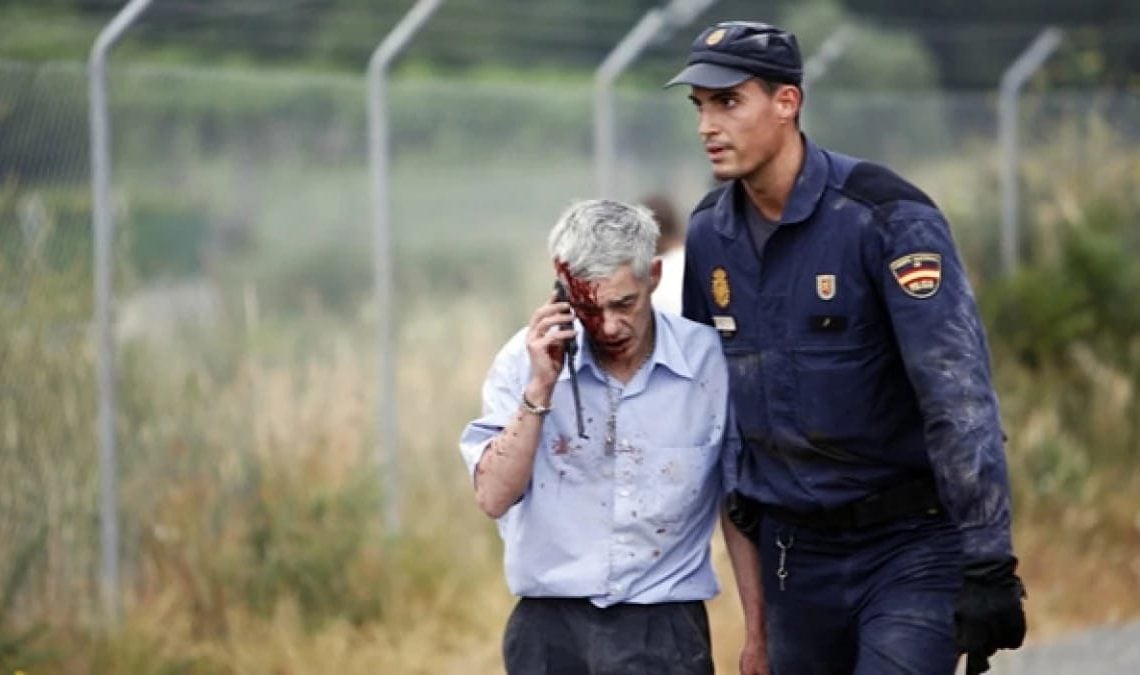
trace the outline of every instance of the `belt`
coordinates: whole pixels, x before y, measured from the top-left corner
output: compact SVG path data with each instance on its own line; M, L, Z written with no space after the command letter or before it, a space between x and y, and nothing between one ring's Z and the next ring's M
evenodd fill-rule
M900 484L831 509L813 512L798 512L771 505L764 505L764 513L786 524L813 529L842 530L857 530L913 516L934 516L942 514L944 510L931 477L924 477Z

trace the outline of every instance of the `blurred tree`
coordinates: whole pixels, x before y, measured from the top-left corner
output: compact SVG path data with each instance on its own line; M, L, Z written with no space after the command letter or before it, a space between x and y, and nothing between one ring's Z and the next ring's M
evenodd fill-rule
M605 3L583 3L572 0L448 0L424 27L415 49L415 57L436 67L451 70L485 66L491 64L510 67L593 66L643 12L658 4L652 0L611 0ZM313 42L313 51L318 58L335 63L358 65L411 6L411 2L388 2L378 7L376 2L368 0L337 0L335 8L326 13Z
M938 71L934 58L923 42L907 31L873 25L844 9L838 0L816 0L810 2L791 5L781 18L782 22L796 32L805 59L810 59L837 30L844 27L853 31L847 47L840 57L829 67L826 77L829 86L876 89L907 88L929 88L937 82Z
M814 15L856 21L868 31L877 26L889 43L857 47L866 60L860 69L838 64L833 74L840 82L860 72L860 87L925 87L928 64L933 64L939 83L951 88L994 88L1003 70L1046 24L1058 24L1067 30L1066 45L1049 61L1046 77L1063 84L1140 85L1140 3L1106 0L1072 3L1067 0L997 0L964 13L959 2L940 0L918 3L901 0L773 0L760 6L750 0L718 0L691 25L659 39L637 63L647 84L677 66L700 26L724 19L747 19L786 23L801 33L805 54L811 53L830 22L806 19ZM153 3L123 49L173 61L278 61L358 72L378 42L413 4L413 0L160 0ZM586 3L579 0L448 0L426 26L404 61L452 71L520 68L590 72L647 11L670 0L612 0ZM19 58L83 58L98 31L127 0L0 0L0 55ZM923 66L915 71L908 56L921 46Z
M245 54L259 60L299 59L306 57L311 36L322 15L336 5L329 0L244 0L237 2L226 0L196 0L192 2L153 2L137 28L137 37L153 45L173 44L198 55ZM104 0L80 0L93 4Z
M1117 0L1087 0L1077 3L1066 0L995 0L974 6L964 13L962 4L954 0L929 0L920 4L898 0L842 0L848 9L867 18L916 32L937 57L943 85L950 88L995 86L1004 70L1046 25L1056 25L1068 30L1068 44L1047 64L1047 71L1056 79L1069 82L1127 85L1140 85L1140 3Z

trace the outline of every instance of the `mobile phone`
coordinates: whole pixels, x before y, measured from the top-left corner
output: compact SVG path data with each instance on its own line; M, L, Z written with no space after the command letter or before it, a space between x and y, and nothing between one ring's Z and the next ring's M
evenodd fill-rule
M569 295L563 283L557 278L554 283L554 288L557 302L569 302ZM567 356L571 357L576 354L578 345L576 339L571 338L564 341L564 349ZM560 326L565 329L573 329L572 324L565 324Z
M589 438L585 432L577 375L574 365L575 356L578 350L577 339L572 337L564 341L565 364L568 369L575 409L578 437L585 439ZM569 294L560 279L555 279L554 286L556 300L560 302L569 302ZM572 324L563 324L562 328L569 329L573 328Z

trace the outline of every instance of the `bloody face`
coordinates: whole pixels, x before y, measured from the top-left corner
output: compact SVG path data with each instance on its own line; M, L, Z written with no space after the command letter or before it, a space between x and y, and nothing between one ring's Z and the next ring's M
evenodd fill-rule
M588 318L579 311L579 307L592 307L597 305L597 282L592 281L573 275L565 262L560 260L555 262L556 271L559 278L566 288L569 296L569 301L586 330L587 334L592 336L601 329L599 318L595 313Z
M654 278L640 279L634 274L630 265L623 265L612 275L602 279L588 280L573 276L564 263L558 262L556 266L560 277L566 285L575 314L585 329L595 354L603 362L620 362L633 360L645 356L652 343L653 325L651 295L654 285Z

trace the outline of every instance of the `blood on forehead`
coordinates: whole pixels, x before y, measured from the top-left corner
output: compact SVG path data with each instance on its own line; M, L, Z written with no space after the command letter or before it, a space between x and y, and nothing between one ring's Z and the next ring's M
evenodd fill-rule
M588 333L597 334L602 326L602 317L600 312L588 310L598 310L597 283L572 274L568 264L561 260L555 260L555 268L560 277L565 280L570 302Z
M571 304L582 305L586 304L597 305L597 283L574 275L570 271L569 265L563 261L559 260L555 263L558 274L565 279Z

